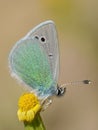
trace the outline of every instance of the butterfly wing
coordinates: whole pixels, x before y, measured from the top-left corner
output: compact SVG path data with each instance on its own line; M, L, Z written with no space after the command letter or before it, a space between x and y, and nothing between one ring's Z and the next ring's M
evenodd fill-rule
M27 85L31 87L33 91L36 91L39 97L44 98L42 97L50 96L55 93L56 89L56 87L57 81L56 83L57 78L56 74L56 70L58 66L57 63L58 63L58 59L56 55L57 53L57 49L56 47L56 51L52 49L52 51L51 52L51 47L49 44L50 42L46 40L45 44L41 43L42 42L38 39L36 39L35 35L40 37L44 35L46 39L47 38L49 37L48 35L49 31L46 36L45 34L45 32L41 34L39 32L44 32L42 31L46 29L46 33L49 25L52 24L54 28L54 26L52 22L51 24L50 22L46 24L43 23L41 26L39 26L34 29L22 39L18 42L16 44L13 48L10 54L9 59L9 65L13 75L17 78L23 82ZM53 49L56 45L54 47L54 43L52 43L52 45ZM49 56L50 53L52 53L52 57ZM38 32L37 32L38 29L40 31ZM56 53L56 54L54 53L55 51ZM45 28L43 28L44 27L45 25ZM42 29L41 31L41 27Z
M51 71L53 78L53 80L57 83L59 72L59 57L58 42L58 38L56 29L55 25L53 21L49 20L49 21L44 22L40 24L37 26L26 35L26 37L30 38L35 37L37 37L41 44L44 48L45 52L46 52L49 59L49 63L50 65ZM41 38L45 38L45 41L43 42L42 43Z

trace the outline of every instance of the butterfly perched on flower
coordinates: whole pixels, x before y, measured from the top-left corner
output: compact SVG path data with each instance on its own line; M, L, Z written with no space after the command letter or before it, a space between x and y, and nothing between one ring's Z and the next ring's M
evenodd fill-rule
M65 91L65 86L68 84L65 84L59 87L57 83L58 79L59 71L59 55L58 42L58 38L56 29L55 25L53 21L49 20L50 21L46 21L40 24L34 28L24 37L17 42L16 43L12 49L9 56L9 65L11 72L12 76L13 76L21 82L24 83L24 86L27 86L28 90L35 93L38 97L39 99L44 100L54 95L61 96L63 95ZM90 82L90 80L82 80L84 81L79 81L85 84L89 84Z

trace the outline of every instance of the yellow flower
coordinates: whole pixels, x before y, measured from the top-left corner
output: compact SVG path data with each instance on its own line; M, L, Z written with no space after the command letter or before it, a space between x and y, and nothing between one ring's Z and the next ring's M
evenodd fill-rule
M20 98L18 103L19 109L17 113L18 117L20 121L29 121L29 122L33 120L37 112L39 112L41 110L41 106L40 102L36 96L32 93L27 93L23 94Z

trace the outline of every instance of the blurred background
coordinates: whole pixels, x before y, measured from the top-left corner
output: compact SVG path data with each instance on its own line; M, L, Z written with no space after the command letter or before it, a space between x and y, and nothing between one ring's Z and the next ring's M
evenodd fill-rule
M61 98L54 98L52 105L45 111L41 113L47 130L97 130L98 128L97 124L98 118L98 106L97 102L98 96L97 97L98 92L97 85L98 87L97 76L98 58L97 60L98 52L98 20L98 2L95 0L81 0L83 1L75 0L31 0L7 0L9 1L4 0L0 0L0 60L0 89L1 87L0 96L0 130L23 130L24 128L23 124L18 121L16 113L17 111L17 102L19 97L24 91L22 87L15 80L10 77L8 66L8 56L11 49L15 43L17 41L25 35L30 30L41 22L51 19L55 22L58 32L59 39L60 59L60 74L58 83L61 84L73 81L76 81L86 79L90 79L94 82L90 85L83 85L82 87L76 86L67 87L66 94Z

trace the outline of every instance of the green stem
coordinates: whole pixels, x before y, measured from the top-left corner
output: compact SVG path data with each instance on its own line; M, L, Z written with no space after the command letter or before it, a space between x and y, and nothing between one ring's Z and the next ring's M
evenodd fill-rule
M42 120L40 114L38 113L33 120L34 121L28 122L26 121L24 122L25 130L46 130Z

